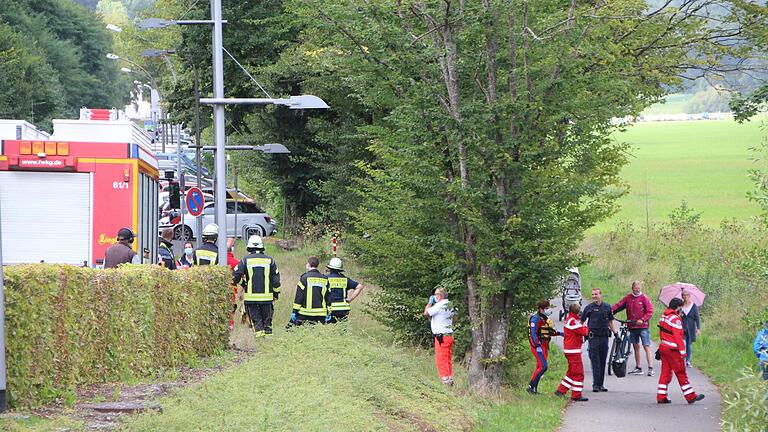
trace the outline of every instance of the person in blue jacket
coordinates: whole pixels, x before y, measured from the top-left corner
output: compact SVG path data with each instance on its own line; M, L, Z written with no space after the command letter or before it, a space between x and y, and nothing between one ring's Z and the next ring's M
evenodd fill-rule
M763 380L768 380L768 321L763 322L763 328L757 332L753 345L753 351L757 358L762 371L762 376Z

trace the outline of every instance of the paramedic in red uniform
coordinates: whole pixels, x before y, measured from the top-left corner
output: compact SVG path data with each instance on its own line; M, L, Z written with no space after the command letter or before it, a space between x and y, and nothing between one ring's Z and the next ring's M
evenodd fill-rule
M563 344L564 348L563 350L568 364L568 369L564 377L555 393L558 396L564 396L570 388L572 401L587 402L588 398L582 397L584 374L582 355L582 346L587 336L589 331L587 326L581 322L580 317L581 308L579 304L574 303L569 306L569 313L565 321L563 333L564 340Z
M680 309L684 302L679 298L673 298L670 302L668 307L663 313L659 321L660 337L661 341L659 351L661 358L661 372L659 378L657 394L657 403L662 404L672 403L668 397L668 386L672 379L672 374L675 374L686 401L690 404L705 399L703 394L696 394L689 382L686 372L685 358L686 354L682 321L679 315Z
M550 304L548 300L540 300L537 304L538 311L529 318L529 338L530 348L536 360L536 367L532 375L527 392L531 394L538 394L537 386L541 378L548 368L548 348L551 337L557 335L563 335L555 330L552 321L548 318L551 313Z

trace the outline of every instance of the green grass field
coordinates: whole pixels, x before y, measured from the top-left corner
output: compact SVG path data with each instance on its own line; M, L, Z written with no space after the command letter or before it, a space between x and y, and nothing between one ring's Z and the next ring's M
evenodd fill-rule
M748 176L748 169L755 167L749 148L758 145L767 133L761 129L761 121L757 120L741 125L731 120L711 121L657 122L638 123L615 137L630 144L632 156L629 163L622 171L622 177L629 184L630 192L619 200L620 209L617 214L595 227L593 232L604 232L610 230L620 221L628 221L638 226L646 226L646 210L651 224L665 221L672 210L678 207L684 199L693 210L702 212L701 221L707 225L718 225L723 218L745 219L760 214L760 208L747 200L746 195L754 186Z
M688 94L677 93L669 95L664 98L665 103L659 103L651 106L642 112L642 115L649 115L672 114L684 113L685 106L691 99L693 95Z

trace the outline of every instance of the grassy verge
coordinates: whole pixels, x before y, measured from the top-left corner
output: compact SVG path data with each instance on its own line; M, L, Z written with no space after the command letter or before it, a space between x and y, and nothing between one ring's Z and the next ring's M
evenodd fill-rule
M201 385L183 390L161 400L163 414L145 414L132 418L123 428L130 431L241 429L294 431L305 430L329 431L344 430L367 431L392 430L443 431L506 431L521 430L534 422L542 425L542 430L556 430L564 402L545 395L534 397L511 391L495 404L466 395L466 372L457 367L455 388L444 387L436 380L432 355L427 351L396 347L348 324L330 326L307 326L292 330L284 335L255 341L256 355L250 361L211 378ZM563 360L559 363L541 384L542 389L554 388L562 372Z
M308 255L324 256L322 246L310 245L294 251L284 251L269 243L266 251L277 260L282 276L282 294L276 305L274 324L275 335L268 339L255 340L247 327L238 323L230 341L240 348L254 351L253 357L246 362L209 377L202 382L177 391L159 400L164 413L149 413L133 417L123 426L123 430L137 431L174 430L233 430L392 431L472 431L493 432L525 430L536 424L538 430L553 431L558 428L565 401L550 395L565 371L565 359L556 349L551 354L551 366L540 385L543 395L532 397L519 388L507 388L495 401L469 395L466 372L460 364L455 365L456 386L444 388L437 379L433 351L395 344L386 329L362 312L362 307L376 287L370 285L355 305L349 322L345 325L304 327L285 331L296 285ZM26 431L81 430L83 423L66 416L48 419L14 413L14 417L0 418L0 430ZM507 378L513 382L527 382L534 365L531 357L527 363L510 368ZM203 366L227 364L229 358L225 355L207 360ZM355 278L360 271L348 259L344 264L350 277ZM157 380L173 378L175 371L164 371ZM425 318L413 317L424 321L425 333L429 328ZM240 245L235 256L244 255Z

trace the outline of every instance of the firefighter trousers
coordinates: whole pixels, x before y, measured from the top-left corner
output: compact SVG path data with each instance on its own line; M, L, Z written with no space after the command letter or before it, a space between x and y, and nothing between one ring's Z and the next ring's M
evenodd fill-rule
M659 378L657 393L657 402L668 398L669 383L670 385L673 373L677 378L679 384L684 396L687 401L691 401L697 396L689 382L686 371L685 357L676 350L672 348L668 348L662 345L659 349L661 357L661 371Z
M449 334L444 334L440 337L434 337L435 357L438 374L441 379L451 379L453 375L452 370L452 347L454 343L453 335Z
M568 364L568 369L557 390L560 394L565 394L571 389L571 399L578 399L582 397L584 374L583 364L581 354L565 354Z
M257 335L272 334L273 302L244 302L253 326L254 331Z
M533 345L530 346L532 352L536 360L536 367L532 375L531 380L529 384L531 388L536 389L541 378L548 368L548 343L541 343L542 353L538 353Z

